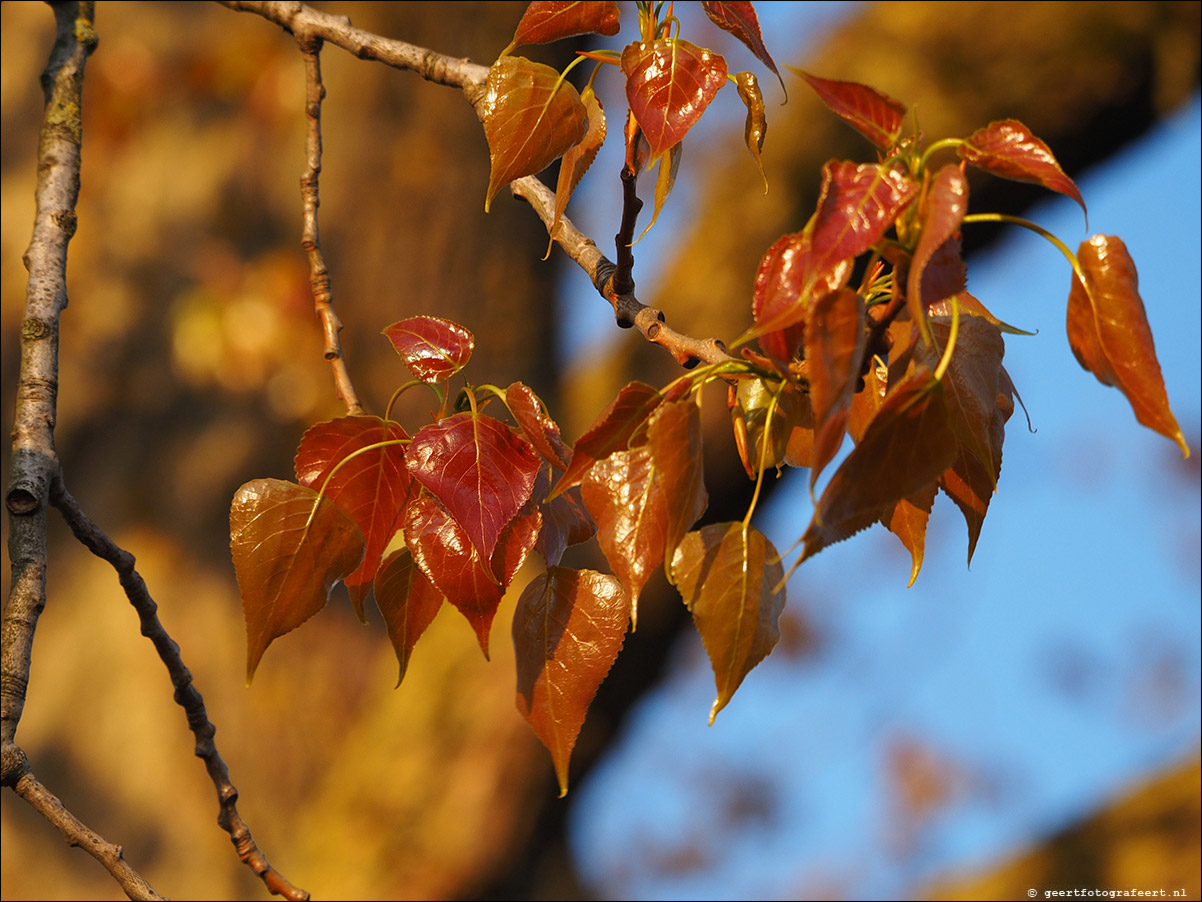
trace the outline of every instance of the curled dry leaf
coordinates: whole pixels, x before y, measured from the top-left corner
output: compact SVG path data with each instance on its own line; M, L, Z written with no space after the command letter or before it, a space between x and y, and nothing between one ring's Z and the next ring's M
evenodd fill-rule
M603 108L590 83L580 96L587 114L587 130L583 138L563 155L557 183L553 221L548 230L549 235L554 236L554 230L562 217L570 197L584 175L590 167L606 138L607 126Z
M552 755L562 797L567 794L569 761L588 708L621 649L627 627L629 602L619 581L609 574L553 567L527 585L518 602L512 626L517 672L516 706Z
M496 61L489 70L484 97L477 108L484 128L490 151L490 178L485 205L486 213L497 192L512 181L539 172L584 138L588 130L588 114L575 87L562 79L555 69L520 57L504 56Z
M1177 442L1187 458L1190 449L1170 408L1144 305L1138 291L1138 275L1133 261L1124 243L1115 236L1097 235L1081 244L1077 254L1084 281L1074 274L1067 307L1067 328L1070 345L1081 366L1091 372L1104 384L1116 387L1127 397L1139 423Z
M755 162L764 182L764 194L768 194L768 182L761 157L767 129L765 109L762 94L756 76L749 72L740 72L735 75L738 95L748 109L745 125L745 143Z

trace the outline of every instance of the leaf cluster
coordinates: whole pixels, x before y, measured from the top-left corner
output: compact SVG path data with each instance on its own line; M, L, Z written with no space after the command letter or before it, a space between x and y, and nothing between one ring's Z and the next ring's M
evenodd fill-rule
M543 569L522 589L511 628L517 659L517 707L552 754L561 791L566 793L569 760L589 705L637 621L638 599L660 566L690 610L714 670L716 691L710 722L778 640L787 577L785 557L750 523L766 473L788 466L809 468L812 494L849 435L855 445L826 480L792 566L879 522L911 552L911 584L922 567L927 524L937 492L949 496L966 520L970 561L1001 474L1004 433L1018 393L1003 364L1006 334L1022 336L968 292L960 231L977 222L1004 220L1037 231L1063 252L1073 268L1066 314L1070 346L1083 367L1127 396L1139 421L1188 449L1168 403L1131 256L1117 237L1097 235L1082 243L1076 254L1032 222L970 211L966 167L1042 186L1086 205L1046 145L1017 120L994 122L968 136L926 143L921 134L904 135L906 108L871 87L797 72L829 109L865 137L877 151L874 162L830 161L822 168L820 198L809 221L767 248L749 290L753 326L732 345L740 353L690 370L663 388L631 382L573 444L563 437L551 413L527 385L475 386L461 377L475 346L471 331L445 319L412 316L383 330L414 378L397 391L425 387L438 401L429 423L404 425L388 417L347 416L308 429L296 454L296 482L256 479L238 490L231 512L231 545L248 627L248 679L270 643L317 613L342 581L360 618L373 597L395 648L402 680L418 639L445 602L467 618L485 655L499 602L535 551ZM554 71L508 54L518 44L619 30L616 3L534 2L489 76L482 117L492 159L488 203L502 186L563 156L555 220L606 135L604 115L590 85L579 92ZM629 105L623 190L657 160L656 211L672 188L682 140L727 78L722 57L679 39L669 7L639 3L640 39L615 55L585 55L622 68ZM699 407L711 382L725 390L734 441L757 493L742 521L698 525L706 509ZM710 20L739 37L774 73L751 3L704 3ZM748 107L747 145L757 157L764 136L763 105L754 78L733 78ZM565 563L567 548L595 538L612 572L575 569Z

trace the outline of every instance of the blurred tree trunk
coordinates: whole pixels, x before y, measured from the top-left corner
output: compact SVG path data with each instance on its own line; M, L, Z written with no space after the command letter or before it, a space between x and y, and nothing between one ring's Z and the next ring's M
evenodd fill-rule
M209 5L112 6L99 10L100 43L85 86L84 203L72 252L72 305L65 319L59 445L69 484L103 526L119 530L143 525L214 572L224 588L201 599L184 592L176 610L198 605L193 635L177 636L204 692L253 829L269 857L292 880L323 896L432 898L568 898L581 897L564 832L574 796L558 801L546 753L514 711L508 601L499 614L488 665L454 612L443 612L419 647L404 686L391 692L395 663L380 630L361 630L344 609L328 613L271 648L249 700L239 684L241 636L211 625L239 619L224 537L229 500L240 481L263 475L287 476L295 443L306 424L339 414L320 351L299 245L303 80L292 39L267 22ZM425 312L460 320L476 333L475 381L526 380L553 405L565 398L590 419L630 377L662 382L673 373L666 356L628 336L602 361L559 361L555 347L555 264L539 262L547 240L530 211L503 196L483 215L488 149L470 106L451 91L326 48L321 232L350 369L371 412L378 414L405 374L378 330L399 317ZM993 119L1017 117L1046 139L1071 174L1103 159L1183 101L1199 82L1199 4L1183 3L898 3L862 7L803 65L821 75L867 82L916 107L928 136L963 135ZM815 203L819 167L829 158L868 158L868 146L789 77L790 102L779 109L769 79L768 198L739 140L713 173L686 173L707 187L692 234L682 237L662 298L649 298L679 330L730 338L747 326L752 279L761 254L777 236L802 227ZM367 29L486 63L507 43L524 4L322 4ZM653 685L687 616L677 597L661 584L593 707L573 760L574 783L605 753L630 706ZM156 863L169 894L261 894L253 879L214 889L214 869L236 867L225 842L194 885L171 878L196 841L169 838L168 827L216 833L202 786L197 807L149 817L129 839L112 827L130 860ZM48 781L62 780L99 813L127 804L118 786L71 776L112 750L66 747L76 728L68 717L41 740ZM709 422L711 518L740 516L750 487L732 454L724 416ZM26 102L4 97L5 180L30 158L37 139L20 128ZM16 326L12 249L28 232L5 200L4 341L11 348ZM1040 193L996 180L975 195L991 208L1016 212ZM4 796L6 859L11 865L15 831L59 843ZM33 895L47 878L31 862L24 882L4 868L5 898ZM5 3L6 85L25 21ZM82 667L111 668L114 651L77 639ZM83 896L112 894L107 878L81 860ZM131 701L166 683L152 663ZM11 422L12 354L4 354L4 409ZM271 348L243 339L267 320ZM425 399L410 392L406 416L420 418ZM200 771L178 736L180 768ZM798 62L771 36L777 62ZM14 74L36 92L36 68ZM150 655L136 643L122 662Z

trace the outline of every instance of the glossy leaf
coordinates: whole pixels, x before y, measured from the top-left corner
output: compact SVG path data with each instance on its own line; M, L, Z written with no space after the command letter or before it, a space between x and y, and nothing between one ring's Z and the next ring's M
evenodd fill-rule
M512 181L539 172L584 138L588 129L588 114L574 86L560 79L560 74L553 68L519 57L503 56L490 67L483 99L476 107L490 148L490 177L485 206L486 213L496 193Z
M592 426L575 442L572 458L567 470L552 490L551 498L580 483L586 471L596 463L613 453L626 449L635 433L644 426L649 415L663 399L657 390L642 382L632 382L624 387Z
M1124 243L1115 236L1097 235L1080 245L1077 256L1084 275L1084 283L1074 273L1067 309L1067 328L1070 346L1081 366L1094 374L1102 384L1117 387L1128 399L1139 423L1177 442L1185 456L1189 457L1189 448L1170 408L1143 301L1138 292L1138 273Z
M793 71L806 80L826 106L880 149L887 150L896 144L904 124L906 106L869 86L853 82L824 79L798 69Z
M740 40L766 66L776 75L787 98L787 91L776 65L764 44L760 27L753 3L742 0L703 0L702 7L711 21Z
M815 270L810 235L805 232L784 235L772 245L761 260L755 279L752 308L761 347L770 357L785 363L791 361L801 347L804 334L804 320L815 299L843 285L851 274L851 260L844 261L824 272Z
M277 479L257 479L243 485L234 495L230 516L231 551L242 599L248 638L247 677L248 685L266 649L274 639L298 627L324 607L335 584L355 571L363 557L364 540L355 522L327 498L322 498L310 489Z
M769 388L762 378L741 379L733 394L732 414L736 430L736 441L742 441L739 451L745 471L752 480L756 479L761 459L765 468L779 467L786 460L789 438L809 410L808 398L792 386ZM808 422L812 428L812 417ZM739 438L741 428L743 439ZM763 447L766 440L769 447Z
M762 94L756 76L749 72L740 72L735 75L738 95L748 109L745 124L745 143L755 162L764 182L765 194L768 194L768 183L761 157L767 129L766 115Z
M374 597L385 623L399 663L398 687L403 681L412 652L419 638L435 617L443 602L443 595L416 564L407 549L399 549L388 556L381 565L374 581Z
M591 2L563 2L559 0L534 0L528 6L516 29L509 49L525 44L536 44L547 43L577 35L594 33L609 36L615 35L620 29L620 16L617 4L614 0L595 0Z
M651 574L673 550L705 508L706 498L700 459L700 420L695 403L684 401L661 405L652 415L648 425L648 442L632 449L610 455L589 470L581 487L583 502L597 524L598 541L610 565L626 589L632 603L631 616L637 625L637 600Z
M815 431L810 483L812 490L821 471L838 452L842 444L851 403L857 386L866 344L865 309L862 297L849 289L841 289L827 294L816 303L806 325L806 347L809 370L810 397L814 416Z
M515 382L506 389L506 402L524 436L543 458L561 470L566 469L571 458L572 450L563 440L558 426L547 412L544 404L530 388L521 382Z
M923 277L928 264L937 252L948 247L948 242L957 236L968 206L968 182L958 165L948 163L934 176L921 209L921 232L909 270L907 289L907 303L911 319L918 324L921 332L928 341L930 336L927 324L927 305L942 300L948 295L932 296L925 293L930 286ZM957 284L955 290L959 290L964 286Z
M606 138L607 126L603 108L591 85L588 85L580 96L587 115L587 130L583 138L566 151L560 165L555 198L554 216L548 234L553 236L555 228L565 212L568 201L584 175L590 167Z
M653 158L665 153L680 142L699 119L725 82L727 73L725 60L719 55L680 39L662 39L652 42L636 42L627 46L621 54L621 66L626 78L626 94L629 105L650 147Z
M439 500L462 527L484 562L490 560L502 530L519 512L530 496L541 461L528 443L518 437L504 424L484 414L465 412L426 426L415 435L406 454L406 461L410 474Z
M957 444L950 428L941 385L927 370L921 370L891 391L860 442L839 467L823 492L811 523L803 537L803 559L811 557L826 547L847 538L874 523L899 500L914 495L936 480L954 462Z
M672 569L679 589L700 634L714 671L717 694L709 716L710 724L729 701L749 671L772 651L780 637L779 618L784 606L783 570L776 549L760 532L741 523L719 523L687 534L675 553Z
M422 381L433 384L447 380L462 369L470 359L474 346L474 336L469 330L452 321L430 316L416 316L395 323L383 330L409 369Z
M584 505L579 485L549 500L550 477L548 468L544 467L540 472L531 501L537 501L542 520L542 525L534 547L542 556L547 566L558 566L567 547L589 541L596 533L596 525Z
M959 149L959 155L971 165L995 175L1012 180L1035 183L1071 198L1077 202L1085 213L1085 203L1074 181L1064 173L1048 146L1018 120L1003 120L991 124L973 133Z
M357 616L365 623L364 603L370 590L384 550L399 526L397 519L408 497L410 481L401 444L393 444L365 451L369 446L408 439L400 424L375 417L358 416L341 418L312 426L301 439L295 461L298 484L320 491L325 484L325 494L353 519L364 537L365 553L361 565L344 580Z
M811 233L814 271L825 272L864 253L880 240L900 214L918 194L919 187L903 169L887 164L856 164L849 162L830 161L823 167L823 180L817 212L805 229Z
M590 570L578 571L554 567L534 579L522 593L515 612L512 626L517 668L517 708L552 755L562 797L567 792L569 761L589 706L622 647L627 626L629 602L617 578Z

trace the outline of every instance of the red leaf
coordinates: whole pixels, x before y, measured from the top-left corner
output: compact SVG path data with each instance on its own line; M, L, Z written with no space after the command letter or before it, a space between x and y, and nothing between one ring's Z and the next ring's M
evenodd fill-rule
M512 181L539 172L584 138L588 129L588 114L575 87L560 78L560 74L553 68L520 57L502 56L490 68L484 97L476 107L490 148L490 177L485 206L486 213L496 192Z
M693 616L714 670L717 695L710 712L710 724L731 698L749 671L772 651L780 636L779 618L784 606L783 571L776 549L758 530L746 528L743 523L720 523L687 534L675 554L672 569L685 602Z
M620 28L619 10L616 2L609 0L602 2L564 2L560 0L534 0L528 6L516 29L510 48L522 45L547 43L576 35L594 33L609 36L616 35Z
M853 82L823 79L798 69L792 70L805 79L828 108L863 135L881 150L888 150L896 143L904 123L906 108L903 104L868 86Z
M400 424L375 417L360 416L340 418L313 426L302 437L295 460L297 482L320 492L325 484L325 494L350 516L362 532L366 546L363 562L345 581L357 616L365 622L364 603L380 563L381 555L399 526L398 517L407 500L411 481L407 470L402 446L398 443L362 452L368 446L409 438ZM337 466L337 470L327 485L326 480Z
M609 563L627 591L632 603L631 616L637 625L637 600L651 573L675 547L704 510L706 499L700 460L700 423L696 405L686 401L662 405L650 417L647 444L610 455L587 471L582 487L582 500L597 524L599 544Z
M622 647L628 619L629 602L618 579L606 574L553 567L533 580L521 595L514 614L513 631L517 670L517 708L552 755L562 796L567 793L569 760L589 706Z
M699 118L725 82L727 73L725 60L719 55L680 39L661 39L650 43L638 42L629 45L622 51L621 66L626 78L626 95L631 109L648 142L653 157L658 157L680 142Z
M776 75L787 98L787 91L779 72L771 56L764 45L758 20L753 4L744 0L703 0L702 6L708 17L719 27L733 35L752 51L754 55Z
M411 371L422 381L432 384L447 380L465 366L470 358L474 347L474 337L469 330L449 320L428 316L417 316L390 325L383 331Z
M927 305L944 299L948 295L930 296L925 293L932 286L923 278L927 265L940 249L946 249L949 243L958 233L968 207L968 183L958 165L950 164L945 166L935 175L922 207L921 232L909 270L907 288L907 303L911 318L918 326L929 342L930 335L927 325ZM962 285L957 285L955 291L961 290Z
M1030 132L1026 126L1016 120L1004 120L993 123L973 133L958 150L960 156L973 166L1006 179L1035 183L1072 198L1086 211L1085 203L1075 183L1063 171L1046 144Z
M822 494L812 521L804 536L803 559L811 557L827 546L843 540L874 523L899 500L910 497L934 482L952 463L956 455L956 442L949 426L941 383L935 381L929 371L922 369L891 391L860 442L838 469Z
M506 402L524 436L545 460L563 470L567 467L573 451L563 440L558 426L546 411L545 405L529 387L520 382L515 382L506 389Z
M816 303L806 325L806 351L809 364L810 395L815 426L815 431L810 483L812 490L821 471L838 452L842 444L851 403L855 393L866 345L865 310L863 301L857 293L848 289L840 289L825 296Z
M1134 263L1123 242L1115 236L1096 235L1079 246L1078 259L1085 278L1083 283L1074 273L1067 309L1067 328L1070 345L1081 366L1094 374L1102 384L1117 387L1128 399L1139 423L1177 442L1185 457L1189 457L1189 448L1170 408L1143 301L1138 292L1138 276Z
M756 275L752 305L760 345L766 354L783 363L791 361L801 346L804 329L804 320L815 299L843 285L851 273L851 261L844 261L823 273L814 268L810 234L806 232L784 235L774 243L762 258Z
M856 164L849 162L831 161L824 165L822 187L817 211L805 230L811 233L814 269L819 272L827 271L866 252L881 239L897 217L918 193L919 187L904 170L890 164Z
M443 596L414 561L408 549L401 549L390 554L380 567L374 582L374 595L396 653L400 669L397 686L402 682L415 644L434 618L443 602Z
M479 413L464 412L425 427L415 435L405 457L410 474L439 499L464 530L484 561L491 559L500 533L517 514L530 496L540 464L539 458L528 445L501 422Z
M642 382L632 382L625 386L592 426L576 441L569 467L550 493L552 499L568 489L579 484L586 471L598 461L613 453L627 448L633 436L645 423L649 415L663 399L657 390Z
M244 484L234 496L230 516L231 552L242 597L248 637L247 679L248 685L266 648L276 638L298 627L324 607L335 584L354 571L362 559L364 547L362 536L356 524L331 501L304 487L274 479L259 479Z

